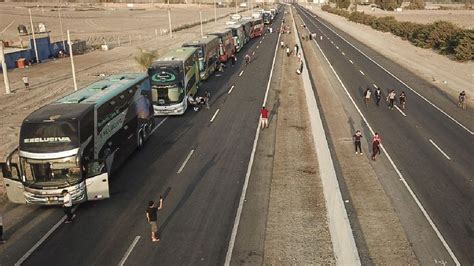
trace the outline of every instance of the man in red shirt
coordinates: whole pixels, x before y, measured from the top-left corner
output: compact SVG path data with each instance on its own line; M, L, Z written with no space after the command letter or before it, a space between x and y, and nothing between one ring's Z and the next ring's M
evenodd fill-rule
M267 128L268 128L268 115L269 115L268 111L265 107L264 105L261 110L261 127L262 129Z

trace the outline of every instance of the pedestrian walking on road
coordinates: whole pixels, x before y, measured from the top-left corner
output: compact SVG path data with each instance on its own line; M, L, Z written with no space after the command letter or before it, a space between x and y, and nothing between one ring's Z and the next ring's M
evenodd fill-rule
M64 189L63 191L62 189L63 201L64 213L65 213L67 217L65 223L71 223L76 215L74 214L72 214L72 199L70 193L69 194L68 190Z
M387 98L387 102L388 100L389 104L388 108L392 110L393 110L394 106L394 103L396 99L396 94L394 90L391 90L388 95Z
M372 160L376 161L376 155L381 153L380 148L381 140L379 134L376 132L372 139Z
M296 57L299 51L299 47L298 44L295 44L294 49L295 55Z
M402 110L405 110L406 99L406 95L404 91L402 91L399 96L399 98L400 106Z
M210 109L209 101L211 96L210 92L207 90L206 89L204 97L206 106L206 109Z
M3 214L1 210L0 211L0 244L2 244L6 242L3 237Z
M382 96L380 88L377 88L375 92L376 105L379 106L381 98L382 98Z
M291 53L291 51L289 47L287 45L286 49L287 57L289 57Z
M284 41L282 41L280 42L281 48L285 48Z
M28 76L24 75L22 78L22 80L26 89L29 89L29 80Z
M146 214L147 220L151 227L151 240L154 242L159 242L160 240L158 234L158 223L157 225L158 210L161 210L163 207L163 199L160 195L159 205L157 207L153 200L150 200L148 204L148 209L147 207Z
M231 66L234 66L236 61L237 60L235 55L233 53L231 56Z
M268 128L268 121L269 113L267 109L266 109L264 105L261 110L261 129Z
M300 61L298 69L297 68L296 72L299 76L302 72L303 68L303 61Z
M355 147L355 154L358 154L360 152L361 156L363 154L361 148L361 142L362 134L360 130L357 130L353 136L353 139Z
M371 95L371 91L369 87L368 86L364 93L364 102L366 107L368 107L368 104L370 100Z
M251 59L250 55L248 54L246 54L244 58L245 58L245 64L248 65L250 63Z
M461 109L466 109L465 98L466 100L466 95L465 91L461 91L458 97L458 107L463 108Z

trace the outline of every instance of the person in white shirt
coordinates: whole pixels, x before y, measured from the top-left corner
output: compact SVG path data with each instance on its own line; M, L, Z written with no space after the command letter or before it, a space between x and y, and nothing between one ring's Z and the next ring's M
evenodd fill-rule
M72 222L72 221L75 216L75 214L72 214L72 200L71 196L67 190L66 189L62 191L63 199L63 203L64 211L67 217L65 223L69 223Z

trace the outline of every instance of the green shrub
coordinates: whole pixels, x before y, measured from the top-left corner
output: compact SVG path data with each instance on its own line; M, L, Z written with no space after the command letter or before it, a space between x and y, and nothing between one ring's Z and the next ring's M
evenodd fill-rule
M454 48L454 56L457 60L461 61L465 61L474 60L473 50L474 36L474 31L472 30L465 30L467 31L460 32L458 36L457 35L458 41L456 48Z
M398 23L397 22L393 16L388 16L384 17L380 17L376 19L374 19L371 25L371 27L375 29L383 32L387 32L391 31L392 27L396 27L394 26Z
M439 51L442 54L453 54L455 49L458 44L460 39L459 36L460 29L456 26L450 22L442 21L437 21L432 24L432 29L428 38L427 41L432 48Z

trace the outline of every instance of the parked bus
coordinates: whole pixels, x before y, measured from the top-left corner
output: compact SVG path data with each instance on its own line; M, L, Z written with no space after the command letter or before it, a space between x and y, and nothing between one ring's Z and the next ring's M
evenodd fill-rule
M201 80L205 80L211 76L215 71L218 67L219 57L220 42L218 37L213 35L208 35L181 45L184 47L194 47L198 49L199 67L200 76Z
M35 111L25 118L21 126L19 141L19 147L8 156L6 163L1 163L3 178L9 200L14 203L24 203L40 205L63 205L62 190L67 189L71 195L73 203L109 198L109 175L120 166L135 149L142 146L152 131L154 122L149 79L144 73L113 75L90 85L43 107Z
M241 25L243 26L243 30L245 35L246 40L245 43L248 43L250 41L251 37L251 22L247 20L248 21L243 20L242 22L241 20Z
M225 29L219 32L208 34L210 35L214 35L219 37L220 39L220 48L219 59L221 62L225 62L229 59L232 54L235 54L236 49L235 48L234 40L232 36L232 33L230 29Z
M251 30L250 34L251 38L255 38L263 35L264 29L264 25L262 19L252 19L250 20L251 26Z
M272 20L272 13L271 15L270 11L264 11L262 14L263 23L266 25L271 24Z
M237 52L240 52L241 48L242 49L246 42L246 38L244 30L243 25L239 23L240 24L235 24L227 28L231 30L234 41L235 47Z
M152 63L148 71L151 83L151 87L154 112L155 115L183 115L187 108L187 97L190 95L194 96L196 94L200 84L199 62L198 55L198 49L193 47L183 47L169 51L157 60Z

